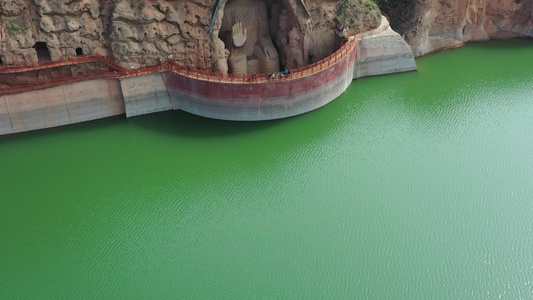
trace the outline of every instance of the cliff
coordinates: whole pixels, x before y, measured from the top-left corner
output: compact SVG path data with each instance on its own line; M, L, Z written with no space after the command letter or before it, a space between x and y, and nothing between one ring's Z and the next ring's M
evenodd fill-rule
M379 27L350 38L332 55L321 61L301 69L296 70L287 77L281 76L273 79L265 74L257 74L257 78L248 81L242 76L225 77L221 74L191 71L173 64L165 64L166 68L155 67L151 69L166 72L146 74L140 69L142 75L117 79L114 72L111 77L100 78L100 74L95 74L97 79L91 80L84 74L81 82L54 82L61 85L38 86L39 90L24 90L13 93L8 93L0 95L0 135L65 125L126 113L127 117L168 110L179 109L203 116L231 120L263 120L281 118L302 114L318 108L332 101L346 89L355 78L416 70L414 58L408 45L397 33L391 30L386 18L382 17ZM106 60L82 58L65 62L91 61L110 64L114 68L121 69ZM2 68L1 71L12 71L18 68ZM35 81L29 87L35 87Z
M469 41L480 41L490 39L533 38L533 0L400 0L396 1L384 0L378 0L381 9L390 16L392 27L401 34L411 47L415 56L419 56L440 50L459 46Z
M97 54L109 57L128 69L157 65L172 55L176 61L201 70L216 71L217 54L222 50L218 35L225 5L228 0L182 0L174 1L152 0L0 0L0 65L28 65L43 61ZM371 0L331 0L327 1L309 0L264 0L269 10L269 20L276 29L276 16L270 9L277 5L287 8L290 13L292 25L304 31L314 44L312 60L317 61L334 52L340 44L342 30L350 25L351 33L361 32L379 26L380 12ZM94 69L102 66L84 66Z

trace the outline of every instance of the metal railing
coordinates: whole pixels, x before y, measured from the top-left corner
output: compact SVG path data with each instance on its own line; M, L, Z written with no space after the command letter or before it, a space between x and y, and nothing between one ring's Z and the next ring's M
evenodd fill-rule
M41 89L88 80L112 78L126 78L170 71L184 76L198 80L231 84L251 84L293 80L308 77L328 69L341 61L356 49L356 37L350 37L343 42L340 48L331 55L313 64L300 68L289 70L288 75L283 72L273 74L256 74L238 75L217 73L187 68L189 67L177 63L172 60L166 63L160 65L138 69L129 70L122 67L106 57L99 55L86 56L41 63L32 65L16 66L0 66L0 74L11 74L87 63L99 62L105 64L115 70L110 72L100 72L90 73L65 77L55 78L47 82L17 85L0 88L0 95L12 94Z
M260 74L255 74L255 78L253 74L239 75L217 73L199 70L191 69L184 65L173 62L169 62L170 71L187 77L205 81L232 84L248 84L263 83L298 79L310 76L330 68L341 61L356 48L356 41L355 37L350 37L344 42L338 50L331 55L313 64L300 68L289 70L288 74L281 72L270 74L266 73Z
M38 64L15 66L0 66L0 74L9 74L26 72L59 67L61 67L79 64L98 62L100 62L119 72L126 72L126 69L122 67L106 57L99 55L89 55L91 56L78 57L67 59L63 59L52 61L37 63Z

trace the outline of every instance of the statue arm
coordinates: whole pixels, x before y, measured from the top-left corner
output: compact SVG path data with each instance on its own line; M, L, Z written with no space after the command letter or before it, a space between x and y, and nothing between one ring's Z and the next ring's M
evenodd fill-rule
M276 50L271 40L270 41L270 37L266 37L262 36L259 39L259 43L265 54L268 57L272 60L274 60L278 58L278 55Z
M273 44L270 36L269 31L266 6L264 2L259 2L258 11L259 31L259 35L258 42L267 57L269 57L272 61L278 58L277 52Z
M270 36L267 36L263 35L259 37L258 41L262 48L264 48L270 46L274 47L272 42Z

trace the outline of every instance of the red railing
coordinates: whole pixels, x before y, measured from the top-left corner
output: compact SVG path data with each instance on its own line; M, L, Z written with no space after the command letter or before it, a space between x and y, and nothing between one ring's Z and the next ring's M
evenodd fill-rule
M88 73L81 75L77 75L68 77L58 78L47 82L36 84L35 83L12 86L5 88L0 88L0 96L19 93L37 90L54 87L62 85L85 81L90 80L98 79L117 78L120 74L116 72L105 72L107 73L98 72L96 73Z
M86 63L99 62L103 63L116 71L106 72L91 73L66 77L56 78L48 82L37 84L34 83L0 88L0 95L12 94L52 87L64 84L68 84L87 80L111 78L126 78L168 71L199 80L232 84L251 84L285 80L292 80L307 77L327 69L341 61L356 48L356 41L355 37L351 37L344 42L338 50L331 55L315 63L304 67L291 70L289 74L280 73L276 74L272 77L272 74L256 74L254 79L251 75L238 75L217 73L192 69L172 61L156 66L139 69L127 70L106 57L95 55L69 59L65 59L32 65L18 66L0 66L0 74L11 74L38 70Z
M247 84L262 83L283 80L292 80L307 77L327 69L341 61L356 48L356 39L353 37L349 37L336 52L320 61L304 67L290 70L289 74L284 74L283 72L272 75L273 74L256 74L254 79L251 74L243 75L225 74L210 72L199 70L190 69L183 65L171 62L169 63L170 71L185 76L199 80L232 84Z
M91 55L89 56L79 57L67 59L62 59L54 61L44 62L36 64L29 65L15 66L0 66L0 74L9 74L33 71L58 67L68 66L78 64L97 62L100 62L105 64L111 68L119 72L124 72L127 70L111 60L103 56L99 55Z

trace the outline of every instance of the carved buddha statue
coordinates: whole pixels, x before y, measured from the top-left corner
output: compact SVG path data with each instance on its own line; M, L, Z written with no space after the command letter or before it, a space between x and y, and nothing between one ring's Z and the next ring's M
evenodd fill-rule
M279 17L281 10L281 4L277 1L275 0L271 2L270 12L269 25L269 31L271 38L271 39L274 43L276 40L276 36L278 31L279 25Z
M260 0L234 0L225 5L220 32L220 36L225 42L227 47L231 53L228 60L230 72L236 74L246 74L271 72L275 72L279 71L279 65L278 54L272 42L269 32L269 26L266 6L264 2Z
M280 54L282 65L286 65L286 56L284 52L284 47L282 42L284 38L285 39L288 40L288 34L292 27L289 15L287 9L282 9L281 13L279 16L279 27L276 36L276 45L279 50L280 50Z
M299 30L294 26L290 31L288 35L288 42L286 38L283 38L283 46L284 52L286 56L286 64L284 65L286 69L293 69L304 66L308 63L304 55L303 43L303 39L301 34Z

